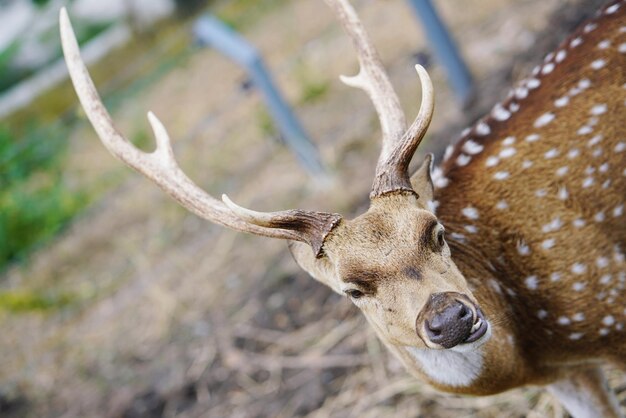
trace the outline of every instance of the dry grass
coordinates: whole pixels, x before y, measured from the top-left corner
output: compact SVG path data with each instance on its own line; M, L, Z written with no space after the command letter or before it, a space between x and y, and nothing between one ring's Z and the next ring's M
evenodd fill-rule
M96 184L102 177L125 176L124 182L81 218L49 248L36 255L28 266L13 269L3 279L3 289L73 293L78 302L60 312L14 315L0 312L3 334L0 344L0 407L8 416L138 416L283 417L298 416L559 417L564 416L561 407L543 392L534 389L516 390L490 398L471 398L443 395L407 376L396 360L389 356L351 304L300 273L282 243L231 233L190 216L137 175L126 172L96 141L91 130L84 125L71 139L74 152L65 174L81 185ZM297 102L303 93L298 74L304 64L320 82L330 82L330 89L322 99L301 104L297 112L335 174L336 187L324 191L313 185L280 144L265 135L259 123L259 98L240 89L243 73L212 51L202 51L146 92L121 107L114 115L124 132L145 129L144 114L148 108L159 114L172 133L180 163L199 184L215 193L228 192L240 203L262 210L297 207L352 213L365 202L377 150L378 125L364 94L339 86L336 75L353 71L356 64L348 43L324 7L316 0L300 0L265 16L245 34L260 47L290 102ZM555 9L579 10L566 0L473 0L459 13L459 1L441 1L442 12L464 44L464 50L483 92L474 113L501 97L511 77L538 60L546 50L537 47L514 65L512 59L542 42L555 43L555 36L538 39ZM417 85L409 56L424 45L404 1L356 2L378 46L409 114L416 113ZM467 123L436 68L432 70L438 94L438 107L426 150L438 149ZM625 377L614 375L612 385L625 387Z

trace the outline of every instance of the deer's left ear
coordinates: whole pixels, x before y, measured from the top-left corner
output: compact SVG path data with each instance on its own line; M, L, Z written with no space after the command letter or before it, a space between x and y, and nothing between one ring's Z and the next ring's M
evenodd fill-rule
M433 161L433 154L429 153L426 156L422 164L419 168L413 175L410 180L414 191L419 195L418 204L425 209L431 210L428 202L433 200L434 188L431 176L431 173Z
M337 293L342 294L339 284L339 280L334 265L326 256L316 257L310 246L304 243L296 241L289 241L289 249L291 253L298 265L315 279L320 282L328 286Z

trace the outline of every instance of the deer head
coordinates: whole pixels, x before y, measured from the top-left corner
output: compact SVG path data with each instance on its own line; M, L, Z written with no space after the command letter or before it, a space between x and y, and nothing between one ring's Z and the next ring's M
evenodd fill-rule
M347 220L336 214L296 210L262 213L240 207L224 195L221 202L200 189L180 169L174 157L166 129L152 113L147 114L156 137L157 149L151 153L139 151L116 130L80 57L79 50L66 11L62 10L60 20L64 53L73 83L87 115L105 146L112 154L153 181L191 212L211 221L239 231L289 240L292 253L302 268L337 292L346 295L362 310L379 335L387 344L417 348L462 350L482 343L488 339L489 326L463 276L453 262L444 235L444 228L428 205L434 192L430 174L433 156L428 156L412 179L408 173L408 166L431 121L434 106L432 83L422 66L415 66L422 85L422 104L416 119L408 128L398 99L373 46L353 9L346 0L325 0L338 17L352 41L358 55L361 70L355 77L341 77L344 83L364 90L373 102L381 122L383 141L370 196L371 204L367 212L352 220Z

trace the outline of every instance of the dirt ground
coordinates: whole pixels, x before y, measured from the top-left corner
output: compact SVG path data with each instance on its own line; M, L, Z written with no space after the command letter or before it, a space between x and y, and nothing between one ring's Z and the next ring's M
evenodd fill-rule
M284 243L230 232L189 215L160 191L108 155L85 123L70 137L72 152L65 176L77 185L95 184L103 178L118 178L117 185L52 244L35 255L29 264L14 268L0 279L2 289L71 294L74 302L64 309L42 313L0 313L0 411L3 416L126 417L176 416L189 417L384 417L564 417L563 409L545 392L530 387L483 399L443 395L407 375L396 360L387 353L350 302L313 281L293 263ZM146 130L145 111L153 110L170 130L179 162L193 180L213 194L228 193L236 202L262 211L296 207L337 212L350 216L364 209L378 150L379 129L375 114L364 93L341 85L336 76L356 72L356 60L342 31L320 0L297 0L264 15L244 33L261 49L278 83L318 146L335 185L325 188L307 176L267 126L259 95L241 88L245 74L213 50L201 50L151 88L126 101L113 115L122 131L130 134ZM430 133L419 153L440 149L455 139L461 129L505 95L507 88L540 60L582 16L591 12L600 1L548 0L444 0L436 2L462 48L478 85L477 101L466 110L455 102L439 66L429 68L435 83L437 106ZM404 0L370 1L354 1L379 50L409 116L417 113L418 81L412 68L417 52L427 52L426 43ZM626 377L611 374L612 385L619 389L622 405L626 399ZM328 85L327 90L314 100L308 95L312 85Z

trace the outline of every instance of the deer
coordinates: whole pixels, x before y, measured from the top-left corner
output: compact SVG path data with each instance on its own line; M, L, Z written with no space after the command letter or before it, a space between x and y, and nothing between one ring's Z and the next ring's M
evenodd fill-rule
M409 125L381 61L358 16L347 0L326 0L352 42L360 65L358 75L340 78L347 85L361 89L370 97L381 123L382 143L371 190L369 210L351 220L337 214L294 209L262 213L239 206L224 194L221 201L199 188L177 165L167 131L155 114L147 113L157 144L153 153L136 149L115 127L84 65L66 10L60 12L60 28L64 53L74 87L86 114L105 147L120 160L152 181L189 211L212 222L234 230L287 241L295 261L315 279L350 299L363 313L383 343L413 375L448 393L484 396L528 385L546 387L573 417L622 417L616 398L608 386L601 365L611 365L626 373L626 221L624 213L626 182L626 0L611 1L577 29L526 78L513 87L506 98L464 132L448 149L437 167L429 153L415 173L409 176L409 163L428 128L434 109L434 90L427 71L417 64L416 69L421 85L421 105L415 120Z

